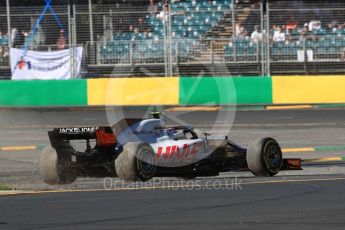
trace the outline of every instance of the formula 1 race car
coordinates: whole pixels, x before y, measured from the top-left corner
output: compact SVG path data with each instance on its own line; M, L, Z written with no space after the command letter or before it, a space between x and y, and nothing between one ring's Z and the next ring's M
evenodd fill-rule
M283 159L281 149L277 141L272 138L263 138L252 142L247 149L235 144L226 137L222 139L212 139L209 133L204 133L203 137L199 137L192 127L179 126L175 127L166 127L165 121L160 114L154 113L152 119L124 119L118 122L112 127L94 127L58 128L48 132L51 144L42 151L39 160L39 172L44 181L49 184L64 184L73 183L78 176L102 177L107 176L118 177L131 181L146 181L154 177L178 177L188 179L192 179L196 177L217 176L221 172L250 170L255 176L274 176L281 170L301 170L301 159ZM84 140L83 150L79 151L71 144L77 140Z

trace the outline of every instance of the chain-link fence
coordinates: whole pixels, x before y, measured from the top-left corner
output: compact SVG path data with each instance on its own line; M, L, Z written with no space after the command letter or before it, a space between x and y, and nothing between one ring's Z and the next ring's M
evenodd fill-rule
M10 47L38 51L43 51L47 52L57 50L61 50L72 46L71 42L70 21L71 16L68 9L68 6L56 6L45 11L43 6L39 6L35 7L11 7L9 12L1 7L0 12L0 76L9 78L11 74L10 67Z
M131 74L138 75L163 75L167 76L190 75L198 75L202 72L206 75L261 75L265 72L263 66L264 62L262 31L262 6L258 4L243 5L236 7L231 0L218 0L214 1L182 1L167 5L160 3L127 8L118 5L96 6L76 6L76 21L91 22L89 28L82 26L78 23L77 32L78 41L82 42L87 41L87 49L91 55L88 61L93 70L102 67L103 73L112 70L111 75L118 76ZM251 38L253 32L255 36ZM237 33L233 33L237 29Z
M298 73L309 74L317 74L344 73L343 63L345 47L345 1L315 1L271 1L268 7L267 15L268 19L269 33L270 61L271 73L278 74L294 74Z
M187 76L204 75L237 76L305 74L331 74L344 72L342 61L345 57L345 3L341 1L309 1L281 1L271 0L264 4L260 1L246 1L250 3L239 3L233 0L202 0L198 1L183 0L164 5L162 1L132 5L119 3L111 5L102 4L63 6L54 6L46 11L42 20L38 20L42 15L43 7L10 8L10 12L0 7L0 75L8 75L9 63L9 47L21 48L27 44L29 50L49 51L80 46L84 47L82 68L84 77L157 76ZM37 30L32 37L30 33L37 23Z
M60 35L60 33L65 33L64 36L68 45L69 25L69 20L68 7L64 6L55 6L54 9L54 15L51 11L47 10L45 14L42 15L43 9L43 7L27 8L29 7L21 8L12 8L10 16L11 24L11 30L13 42L13 47L20 47L24 46L26 42L30 47L30 49L34 49L43 45L56 45ZM35 33L31 34L32 29L37 25L37 29ZM38 21L41 15L43 20ZM28 39L32 39L29 42Z
M8 30L8 24L6 8L0 8L0 71L6 69L6 66L9 66L9 37L7 32Z

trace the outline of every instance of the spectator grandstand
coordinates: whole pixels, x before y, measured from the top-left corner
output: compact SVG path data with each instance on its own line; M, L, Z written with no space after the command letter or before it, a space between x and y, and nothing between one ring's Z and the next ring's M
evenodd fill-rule
M61 48L57 44L62 26L66 34L64 48L83 45L86 51L84 55L83 66L85 77L143 75L138 69L145 68L154 75L197 75L201 70L209 74L228 74L228 71L221 70L215 73L213 66L221 64L226 67L232 75L253 75L327 73L339 73L343 71L341 62L344 58L345 42L345 1L333 0L328 2L304 0L298 1L286 1L276 0L264 1L254 0L246 1L224 0L177 0L173 1L151 0L115 1L93 1L91 6L77 3L73 6L65 5L53 6L61 22L61 26L58 27L52 14L48 11L40 26L35 45L31 45L30 49L46 51ZM16 27L18 34L28 33L35 23L44 6L26 7L26 13L22 14L23 8L12 5L10 15L12 31ZM0 46L4 47L0 53L8 53L9 40L5 9L0 7L0 18L4 19L0 24ZM8 68L9 61L1 61L0 69Z
M132 32L116 32L114 36L111 40L107 40L105 45L100 50L101 63L121 63L121 59L129 60L130 50L131 46L135 59L141 59L134 62L156 63L164 61L164 45L163 41L167 30L166 26L165 14L169 14L171 22L171 38L179 41L183 40L183 42L176 42L172 44L173 51L179 59L186 59L193 48L201 38L217 24L224 14L224 12L230 9L230 1L215 0L217 1L182 1L171 3L169 12L164 12L163 2L157 3L157 13L148 12L145 16L144 27L138 28Z

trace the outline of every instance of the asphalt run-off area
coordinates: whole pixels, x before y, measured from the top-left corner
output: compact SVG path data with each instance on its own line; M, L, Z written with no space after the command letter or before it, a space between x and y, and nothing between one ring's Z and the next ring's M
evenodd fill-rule
M344 201L345 197L345 135L345 108L312 108L269 110L240 110L235 113L232 124L227 120L218 119L224 113L230 113L223 107L217 111L212 110L206 111L166 110L167 123L179 121L192 125L202 131L212 128L215 136L228 135L231 140L244 146L254 139L265 136L275 137L282 147L284 157L303 158L303 171L284 171L271 178L256 178L249 172L237 172L223 173L217 177L199 178L192 180L185 180L177 178L157 178L145 183L124 182L117 178L78 178L76 182L70 185L50 186L43 183L37 172L37 159L42 149L49 144L47 131L57 127L90 126L109 125L109 109L87 110L80 109L66 110L28 110L20 109L14 110L4 109L0 110L0 184L14 188L17 190L0 192L0 229L115 229L174 229L178 228L199 229L229 229L229 225L234 229L260 228L271 229L295 229L343 229L345 222L339 213L345 213ZM126 117L142 117L147 110L127 108L122 111Z

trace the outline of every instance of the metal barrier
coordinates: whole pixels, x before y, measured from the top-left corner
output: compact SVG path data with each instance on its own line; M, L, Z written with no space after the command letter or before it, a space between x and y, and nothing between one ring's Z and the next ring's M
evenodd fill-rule
M48 10L39 25L38 30L28 48L32 50L50 51L60 49L59 40L62 32L64 36L64 44L62 48L77 47L77 44L84 46L83 72L85 77L162 75L167 76L192 75L229 75L233 76L258 75L264 76L278 74L343 73L342 61L345 57L345 3L335 0L332 5L319 1L268 1L265 5L261 3L239 4L232 0L194 1L187 0L172 3L168 6L160 2L154 5L140 4L130 6L126 4L102 5L98 4L66 6L52 6L62 24L57 26L55 15ZM22 47L44 7L10 7L10 9L0 8L0 69L9 68L9 47ZM0 71L0 76L4 73Z

